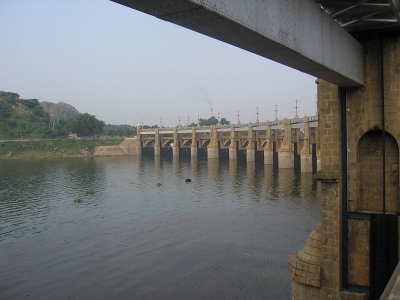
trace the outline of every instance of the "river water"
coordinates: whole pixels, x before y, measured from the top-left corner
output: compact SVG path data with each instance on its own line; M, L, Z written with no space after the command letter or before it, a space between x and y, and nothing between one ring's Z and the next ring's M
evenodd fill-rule
M297 174L292 170L274 171L270 166L221 160L121 157L87 157L34 160L0 160L0 299L291 299L290 292L291 283L288 273L288 255L303 248L308 235L314 228L320 216L319 187L310 174ZM192 182L184 182L188 176Z

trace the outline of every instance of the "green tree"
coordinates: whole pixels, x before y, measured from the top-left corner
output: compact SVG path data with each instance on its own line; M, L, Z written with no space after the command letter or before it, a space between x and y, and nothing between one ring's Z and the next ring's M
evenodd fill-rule
M223 125L230 125L230 121L227 121L226 118L222 118L220 122L222 126Z
M199 120L200 124L200 126L206 126L217 125L218 123L218 119L213 116L208 119L204 119L200 118ZM222 118L220 122L221 125L229 125L230 123L230 121L227 121L226 118ZM197 126L197 124L193 122L190 126Z
M68 132L75 133L79 136L92 136L103 132L103 128L105 124L105 122L97 119L94 115L91 115L87 113L84 113L70 119L65 123L65 128Z
M209 126L218 124L218 120L213 116L208 119L200 119L200 126Z

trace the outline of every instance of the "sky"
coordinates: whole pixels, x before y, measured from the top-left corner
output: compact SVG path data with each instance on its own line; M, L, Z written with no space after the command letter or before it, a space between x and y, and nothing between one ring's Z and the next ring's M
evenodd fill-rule
M49 102L65 102L75 107L79 112L91 114L108 124L137 124L170 126L183 125L196 121L198 117L205 119L211 117L211 108L215 117L225 118L233 123L238 122L238 114L241 123L255 122L258 116L260 122L275 119L275 106L279 119L295 117L296 99L299 117L315 115L317 89L314 77L303 73L241 49L110 1L99 0L0 0L0 91L18 93L22 99L36 99Z

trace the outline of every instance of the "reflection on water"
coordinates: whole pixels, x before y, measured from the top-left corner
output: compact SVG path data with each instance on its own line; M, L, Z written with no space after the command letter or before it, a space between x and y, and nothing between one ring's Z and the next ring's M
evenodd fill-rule
M318 186L310 174L298 174L291 170L274 171L273 167L237 161L196 159L122 157L90 158L1 161L0 176L0 249L8 259L0 263L0 277L9 279L2 293L10 298L20 298L32 293L28 279L19 281L19 272L25 272L27 264L31 268L52 267L54 274L35 279L35 285L43 294L36 294L36 300L44 297L57 298L72 296L60 293L63 284L47 281L66 276L82 279L82 290L73 289L74 298L98 298L100 291L95 287L100 284L107 287L104 295L114 296L118 294L120 299L130 299L133 295L127 291L132 286L146 294L137 295L139 299L169 298L212 298L219 293L221 299L240 298L289 299L290 280L287 276L287 257L289 253L304 246L305 239L319 219ZM170 273L171 269L183 271L178 283L158 277ZM113 280L105 282L102 276L106 270L114 274ZM194 285L202 285L204 294L197 294ZM71 260L86 267L78 272ZM129 265L127 261L136 261L139 257L142 265ZM85 277L88 271L92 275L90 283ZM22 253L20 259L14 257L13 252ZM278 286L282 288L274 292L268 290ZM189 177L193 180L189 184L184 180ZM97 251L89 250L91 244ZM63 267L57 261L67 263Z
M272 166L226 160L182 159L143 158L130 157L128 158L79 158L56 160L3 161L0 171L0 198L2 226L0 232L0 242L10 241L69 223L76 224L111 221L137 214L160 214L160 209L175 210L177 205L183 209L195 209L199 204L203 207L214 205L231 206L235 208L258 202L277 200L305 199L314 204L317 198L317 183L312 180L311 174L301 174L289 169L273 170ZM191 184L184 183L187 177L193 178ZM87 191L94 191L94 195L87 195ZM81 203L75 203L74 199L82 199ZM127 215L127 209L133 210Z

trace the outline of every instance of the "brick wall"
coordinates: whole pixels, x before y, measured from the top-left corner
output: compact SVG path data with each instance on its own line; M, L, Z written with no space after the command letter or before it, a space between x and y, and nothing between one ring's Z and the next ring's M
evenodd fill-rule
M291 255L289 268L293 283L292 294L294 299L365 299L367 294L341 290L341 235L341 192L342 182L347 178L341 178L340 141L340 107L338 87L322 80L318 80L319 137L322 169L317 176L321 183L321 216L320 235L321 239L320 286L313 286L300 279L302 264L293 263L299 257L300 251ZM381 107L382 99L380 39L373 39L361 42L364 47L365 73L365 86L360 88L347 88L348 128L348 168L349 190L348 207L349 211L358 213L371 212L381 213L382 205L382 157L378 155L382 150L381 129ZM387 153L386 160L387 209L391 213L399 212L399 151L398 144L400 140L400 37L383 38L384 84L386 144ZM353 272L348 273L351 283L366 286L369 281L368 251L369 247L369 221L351 219L349 225L354 233L349 235L349 263L353 265Z

